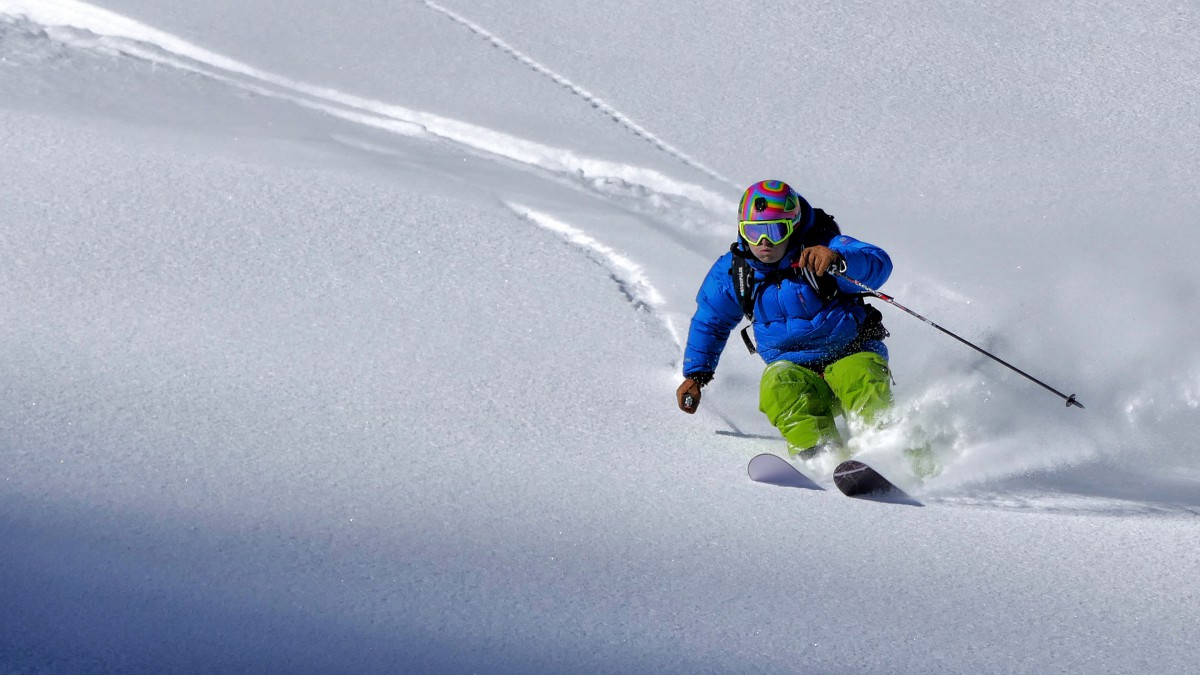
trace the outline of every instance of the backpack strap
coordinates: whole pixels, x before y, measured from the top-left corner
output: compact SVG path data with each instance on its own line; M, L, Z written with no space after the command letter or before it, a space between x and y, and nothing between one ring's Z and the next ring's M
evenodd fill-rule
M739 247L739 243L733 243L730 249L733 255L730 273L733 279L735 293L744 316L748 321L753 322L753 311L756 298L756 283L754 277L754 270L748 262L745 254Z
M749 353L754 354L758 352L749 332L754 320L753 312L758 293L763 285L755 281L753 269L746 259L746 254L740 248L738 243L731 244L732 260L730 272L733 279L734 289L742 312L748 323L740 332L741 337Z
M792 266L765 273L762 279L756 279L754 269L747 260L748 254L736 243L731 245L732 259L730 273L733 278L734 289L740 307L748 323L740 332L743 342L751 354L756 354L757 350L749 332L754 320L754 308L758 298L768 286L781 283L785 279L795 279L803 276L800 269Z

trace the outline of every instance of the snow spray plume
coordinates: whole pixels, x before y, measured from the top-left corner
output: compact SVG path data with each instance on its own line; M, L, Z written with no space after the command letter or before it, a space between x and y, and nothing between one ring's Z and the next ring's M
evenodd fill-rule
M1085 406L1077 400L1075 394L1066 395L998 357L895 301L892 297L870 287L855 279L845 275L843 271L834 266L829 269L830 273L853 284L869 294L903 311L975 350L1044 388L1065 400L1067 407L1075 406L1083 409Z

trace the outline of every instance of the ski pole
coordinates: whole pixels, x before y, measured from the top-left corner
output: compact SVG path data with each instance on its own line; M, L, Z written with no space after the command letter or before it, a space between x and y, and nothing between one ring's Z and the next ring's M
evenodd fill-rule
M835 267L831 267L828 272L860 288L868 294L877 298L903 311L977 351L1064 399L1067 407L1075 406L1083 409L1084 405L1077 400L1075 394L1066 395L1009 363L919 314L900 304L892 297L868 286L852 277L847 276Z

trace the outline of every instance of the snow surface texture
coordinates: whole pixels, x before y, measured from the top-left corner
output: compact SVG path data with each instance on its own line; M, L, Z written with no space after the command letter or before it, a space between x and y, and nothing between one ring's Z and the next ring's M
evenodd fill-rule
M1200 462L1190 441L1200 419L1200 352L1195 345L1200 164L1200 18L1191 4L900 3L885 11L863 4L456 2L209 2L0 0L0 429L0 670L24 672L303 671L332 672L1179 672L1191 670L1200 603ZM884 306L904 423L889 435L863 438L863 457L891 469L924 509L750 483L746 460L784 447L755 408L759 364L733 340L695 418L673 408L682 346L698 280L732 239L734 202L743 184L769 177L789 179L857 236L888 248L897 264L890 294L1084 401L1082 412L904 315ZM946 471L923 486L904 475L896 450L918 438L933 442Z

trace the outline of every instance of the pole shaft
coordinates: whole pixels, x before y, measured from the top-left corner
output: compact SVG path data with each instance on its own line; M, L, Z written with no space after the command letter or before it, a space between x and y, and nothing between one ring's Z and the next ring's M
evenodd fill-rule
M868 286L863 283L836 270L829 270L835 275L853 284L869 294L884 301L918 319L945 334L951 337L1046 389L1066 401L1067 407L1075 406L1083 409L1084 407L1076 398L1074 394L1067 395L1002 359L899 303L892 297Z

